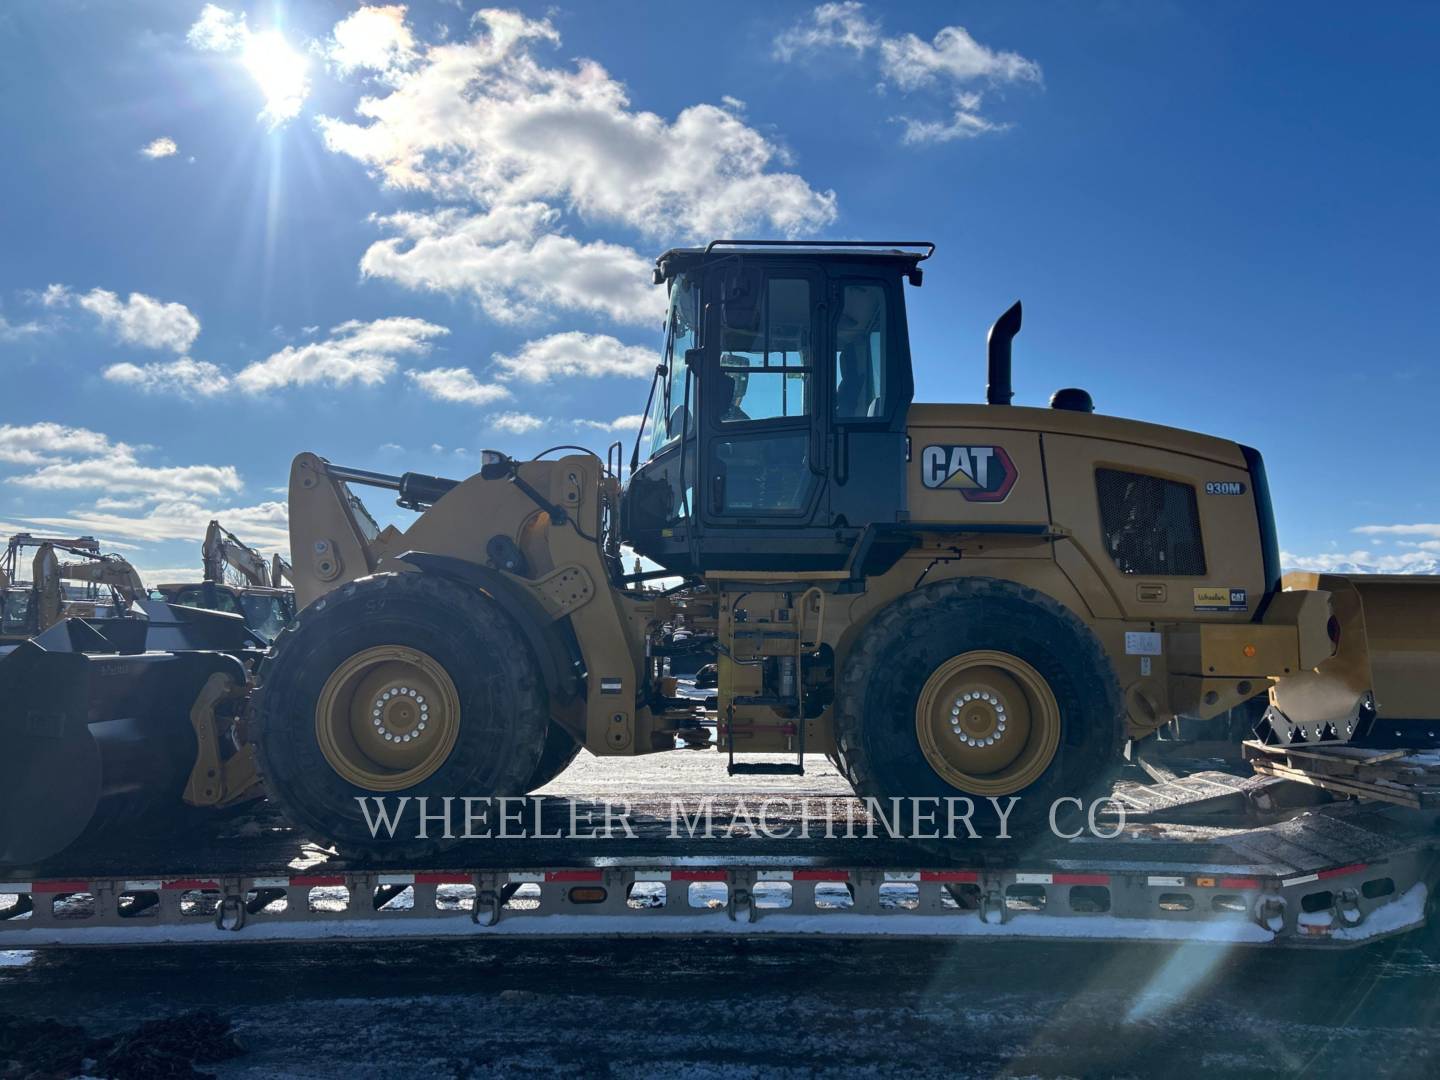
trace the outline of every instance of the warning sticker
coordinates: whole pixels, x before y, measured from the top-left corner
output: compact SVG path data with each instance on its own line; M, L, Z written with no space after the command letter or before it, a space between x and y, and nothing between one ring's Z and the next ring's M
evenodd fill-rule
M1243 612L1248 610L1247 589L1203 587L1198 587L1193 589L1193 602L1194 610L1200 612Z
M1152 656L1162 655L1162 641L1161 634L1157 632L1125 632L1125 651L1127 655Z

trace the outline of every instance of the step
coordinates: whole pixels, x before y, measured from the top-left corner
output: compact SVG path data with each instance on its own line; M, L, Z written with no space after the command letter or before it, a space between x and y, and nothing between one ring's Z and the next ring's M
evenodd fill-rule
M796 764L765 762L755 763L731 763L728 767L729 775L769 775L804 776L804 765Z

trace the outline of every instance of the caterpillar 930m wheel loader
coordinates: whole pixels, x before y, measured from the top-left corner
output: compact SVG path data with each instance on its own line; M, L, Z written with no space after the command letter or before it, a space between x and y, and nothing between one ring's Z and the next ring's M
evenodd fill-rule
M461 482L410 474L393 478L335 466L310 453L296 458L290 484L292 555L301 616L265 668L252 730L269 790L308 830L359 846L371 843L357 794L519 794L545 782L578 743L601 755L637 755L709 743L730 757L732 773L798 772L806 752L830 754L862 795L924 799L970 796L980 817L1018 796L1009 829L1044 821L1053 799L1095 792L1126 738L1144 736L1178 712L1208 716L1268 690L1272 678L1311 670L1333 653L1325 592L1281 593L1278 548L1260 454L1229 441L1095 414L1084 391L1060 390L1048 410L1011 406L1010 343L1021 323L1018 303L992 329L985 405L915 405L905 310L905 284L918 285L931 245L722 243L663 254L654 274L670 295L665 350L623 488L616 449L608 462L583 451L524 462L490 451L479 474ZM661 673L668 635L677 627L714 636L720 661L713 741ZM377 529L351 490L357 484L392 488L419 517L405 530ZM622 544L655 561L663 570L626 574ZM754 763L754 754L795 754L794 764ZM680 583L660 593L643 584L662 573Z
M1060 389L1047 409L1011 405L1010 346L1022 315L1018 303L991 328L986 404L914 404L905 286L919 286L932 245L719 242L662 254L654 275L670 296L665 345L623 486L618 443L606 459L573 447L525 461L487 450L481 471L467 480L361 472L302 453L291 467L290 521L299 621L275 640L242 720L213 730L257 760L268 794L313 836L410 857L465 831L463 796L518 796L547 782L583 745L598 755L630 756L707 745L728 755L733 773L799 772L807 752L829 754L861 795L901 800L902 826L923 833L939 799L973 799L976 819L1005 812L1010 835L1041 826L1057 798L1085 798L1102 786L1125 738L1142 738L1175 715L1211 716L1271 690L1274 732L1318 741L1366 734L1379 714L1397 731L1440 718L1433 674L1439 635L1432 589L1410 590L1411 602L1367 607L1366 588L1324 580L1284 592L1266 475L1258 452L1225 440L1095 413L1084 390ZM719 667L715 698L703 712L664 676L664 659L683 635L686 648L712 637ZM429 796L428 840L374 839L359 803L371 796ZM417 516L405 530L378 527L353 492L356 485L392 489ZM626 573L626 546L662 569ZM236 791L253 778L231 754Z

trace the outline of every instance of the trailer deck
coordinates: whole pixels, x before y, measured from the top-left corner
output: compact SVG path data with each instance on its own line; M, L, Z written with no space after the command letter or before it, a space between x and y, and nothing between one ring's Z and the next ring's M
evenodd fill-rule
M952 849L950 858L885 835L862 804L822 778L814 790L718 791L700 798L656 792L623 795L634 834L592 839L546 839L572 813L569 800L550 795L538 801L533 836L462 844L422 868L361 864L306 841L264 807L221 823L208 834L163 849L187 855L161 858L152 842L117 842L75 851L33 873L0 874L0 948L94 945L489 936L750 934L1184 941L1315 947L1349 947L1419 927L1426 921L1440 847L1435 814L1353 801L1264 813L1267 797L1282 781L1207 773L1156 785L1119 784L1115 795L1137 817L1112 838L1085 837L1024 845L987 839ZM713 826L709 836L673 836L673 813L699 814L707 801ZM594 789L570 794L598 815L623 796ZM758 835L755 817L765 804L789 808L766 819L770 835Z

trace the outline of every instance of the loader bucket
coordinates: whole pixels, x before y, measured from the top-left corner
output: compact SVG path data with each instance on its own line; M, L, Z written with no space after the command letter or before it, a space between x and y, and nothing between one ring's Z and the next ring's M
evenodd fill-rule
M211 674L221 673L245 685L245 658L255 647L237 616L221 616L235 625L218 624L164 604L145 604L149 619L65 620L0 657L0 866L32 866L60 852L84 835L117 825L135 825L170 810L176 812L198 749L189 710ZM181 650L173 646L202 642L213 648ZM231 650L214 648L228 639Z
M1361 746L1422 748L1440 745L1440 576L1294 574L1285 577L1286 588L1320 589L1330 593L1338 638L1335 654L1312 671L1281 678L1271 692L1271 706L1256 731L1267 742L1286 744L1346 742Z

